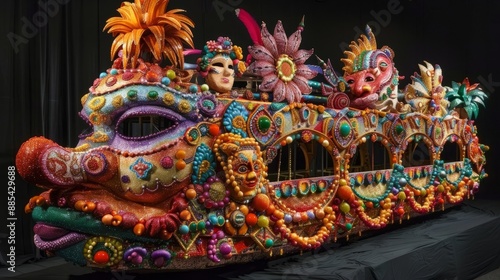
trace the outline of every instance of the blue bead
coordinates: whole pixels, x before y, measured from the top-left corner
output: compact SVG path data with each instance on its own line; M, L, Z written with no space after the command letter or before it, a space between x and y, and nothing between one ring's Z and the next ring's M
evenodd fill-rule
M198 92L198 86L194 84L192 84L191 86L190 84L189 90L191 93L195 93Z
M189 233L189 227L186 225L181 225L178 230L180 232L178 233L185 234Z
M163 77L161 81L162 83L163 84L167 86L170 84L171 80L167 77Z

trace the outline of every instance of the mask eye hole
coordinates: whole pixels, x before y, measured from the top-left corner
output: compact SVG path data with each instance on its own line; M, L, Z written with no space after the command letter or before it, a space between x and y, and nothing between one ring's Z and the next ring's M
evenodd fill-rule
M175 128L178 124L177 121L168 118L163 116L157 115L141 115L139 116L131 116L126 118L122 120L118 126L117 134L118 133L124 138L142 138L154 135L166 130Z
M173 112L164 108L152 106L144 106L142 107L135 107L125 112L118 120L116 126L116 131L117 135L126 140L134 140L145 139L156 136L163 133L175 131L184 118Z

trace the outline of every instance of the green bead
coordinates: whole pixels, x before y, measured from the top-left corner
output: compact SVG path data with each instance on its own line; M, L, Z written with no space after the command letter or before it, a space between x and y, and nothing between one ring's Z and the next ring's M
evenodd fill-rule
M271 126L271 122L269 118L267 117L260 117L258 120L258 125L259 131L264 132L264 133L268 131Z
M158 92L156 91L152 91L148 92L148 99L152 100L156 100L158 96Z
M137 90L129 90L127 93L127 95L128 99L133 100L137 99Z
M345 123L343 123L342 125L341 123L340 130L340 135L343 137L345 137L349 135L351 131L351 128L349 124Z
M398 124L395 129L396 133L396 134L400 135L404 130L403 126L399 124Z
M189 230L192 232L196 232L197 230L197 224L195 222L191 222L189 226Z
M264 244L265 248L269 248L273 246L274 245L274 241L272 239L268 238L269 239L266 239Z
M353 227L351 223L346 223L345 228L346 226L346 230L348 230L348 231L352 229L352 227Z
M218 225L220 226L224 225L225 221L224 217L222 216L218 216L217 221Z
M205 229L206 225L205 221L199 221L197 225L198 232L199 231L201 231Z

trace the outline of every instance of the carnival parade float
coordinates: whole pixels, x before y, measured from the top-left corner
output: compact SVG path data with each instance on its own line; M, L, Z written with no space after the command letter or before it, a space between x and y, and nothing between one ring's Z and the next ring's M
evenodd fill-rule
M487 96L478 85L466 79L445 86L440 66L423 61L411 78L411 83L402 88L393 50L386 46L379 47L370 28L345 50L342 72L337 72L328 60L300 47L305 24L303 19L292 34L287 34L279 20L271 31L264 22L260 25L242 8L236 14L247 29L254 44L245 48L235 45L228 36L209 40L199 52L193 45L193 21L180 10L167 10L168 0L136 0L123 3L118 10L120 16L108 19L105 29L115 37L111 49L112 65L96 79L81 101L83 108L79 115L94 128L73 148L65 148L44 137L33 137L21 145L16 158L17 169L25 180L46 190L28 201L25 210L34 219L34 243L39 248L56 254L73 263L101 270L146 271L200 269L285 255L314 249L362 232L381 229L390 224L450 207L473 197L486 173L484 169L487 147L479 142L474 121ZM187 55L198 55L196 67L184 67Z

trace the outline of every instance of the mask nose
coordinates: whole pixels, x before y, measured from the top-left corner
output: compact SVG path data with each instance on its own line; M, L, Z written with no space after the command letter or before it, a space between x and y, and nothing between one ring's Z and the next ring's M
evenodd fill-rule
M352 90L354 95L357 96L361 96L372 91L372 87L370 85L366 84L363 82L358 82L360 83L356 83Z
M60 146L54 142L43 137L33 137L22 144L16 156L16 164L19 174L27 181L34 184L47 187L70 186L81 184L103 183L111 179L117 172L118 161L115 155L108 151L73 152Z
M42 164L41 156L49 148L58 146L56 143L50 140L43 137L33 137L28 140L21 145L16 156L16 166L19 173L25 180L31 183L35 184L44 185L48 185L52 183L49 179L44 173L41 168Z

